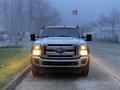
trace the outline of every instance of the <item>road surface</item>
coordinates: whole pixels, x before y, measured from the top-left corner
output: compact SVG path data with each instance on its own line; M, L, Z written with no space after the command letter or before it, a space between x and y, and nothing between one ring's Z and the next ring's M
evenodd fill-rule
M31 72L29 73L28 74L25 78L15 89L16 90L120 90L120 51L120 44L117 44L106 42L103 43L94 41L89 43L91 51L91 59L90 68L90 72L88 77L81 77L76 75L68 74L60 74L56 75L50 74L46 74L42 76L34 77L32 76Z

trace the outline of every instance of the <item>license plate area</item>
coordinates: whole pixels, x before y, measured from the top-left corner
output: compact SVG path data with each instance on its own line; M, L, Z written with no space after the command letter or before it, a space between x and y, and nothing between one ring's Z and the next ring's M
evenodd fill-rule
M78 65L78 62L53 62L46 61L42 62L43 65L47 65L56 66L67 66Z

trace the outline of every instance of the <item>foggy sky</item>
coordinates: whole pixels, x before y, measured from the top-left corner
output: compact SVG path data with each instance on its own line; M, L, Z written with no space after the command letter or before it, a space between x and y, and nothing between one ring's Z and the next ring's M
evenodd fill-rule
M80 24L85 23L89 23L89 22L97 20L100 14L102 14L109 15L110 13L113 9L117 9L120 10L120 0L48 0L51 4L53 6L58 9L61 15L62 21L63 21L62 23L66 25L71 25L75 24L74 25L78 22ZM78 10L78 15L77 19L75 16L72 16L72 10L74 9L77 8Z

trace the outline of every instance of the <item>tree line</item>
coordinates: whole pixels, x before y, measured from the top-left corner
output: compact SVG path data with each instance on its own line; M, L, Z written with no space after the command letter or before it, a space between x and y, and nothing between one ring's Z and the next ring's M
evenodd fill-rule
M118 39L118 35L116 34L117 26L120 26L120 11L116 9L113 9L109 15L107 15L101 14L98 19L98 20L95 21L88 24L84 24L80 26L80 31L81 29L82 33L87 32L92 32L93 30L93 33L95 29L96 31L96 29L101 31L102 30L105 28L108 28L112 30L112 32L116 38L117 39Z
M49 4L47 0L0 0L0 29L1 29L5 31L10 35L8 36L13 36L18 35L18 32L29 32L34 33L32 32L36 33L38 29L39 29L44 26L53 24L51 25L59 24L59 23L61 19L60 20L60 15L58 11Z

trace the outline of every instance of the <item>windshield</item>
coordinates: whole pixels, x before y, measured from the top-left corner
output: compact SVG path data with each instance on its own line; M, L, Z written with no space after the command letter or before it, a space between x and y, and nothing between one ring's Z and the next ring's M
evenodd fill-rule
M78 30L74 28L58 28L60 29L54 28L55 29L52 28L44 30L41 36L42 38L45 37L71 37L80 38L80 36Z

